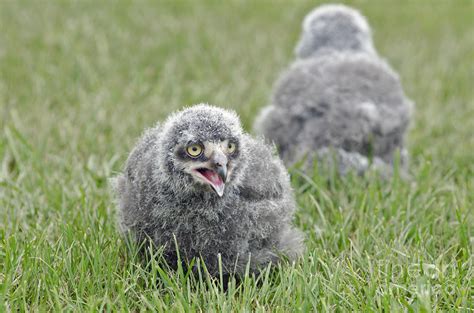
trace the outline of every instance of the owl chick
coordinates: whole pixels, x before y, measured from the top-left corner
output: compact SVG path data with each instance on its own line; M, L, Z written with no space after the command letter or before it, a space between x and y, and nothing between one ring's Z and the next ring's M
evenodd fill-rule
M131 233L139 243L149 237L157 248L162 246L164 258L170 266L176 266L178 250L181 259L188 260L198 256L204 261L211 276L219 274L219 255L221 260L223 274L243 274L248 263L252 273L271 263L275 264L283 254L292 261L303 252L302 234L291 225L296 206L288 174L278 157L274 155L271 147L243 132L238 117L234 112L207 105L201 104L183 110L172 115L162 124L146 131L128 158L124 172L116 180L116 191L119 208L119 224L123 233Z
M402 174L407 165L407 153L403 144L411 113L412 103L405 95L398 76L385 61L379 57L373 46L371 31L364 17L354 9L341 5L324 5L310 12L304 20L302 36L295 50L297 59L280 78L274 89L271 104L263 109L255 123L255 131L275 143L285 164L289 166L303 160L306 169L312 169L314 160L326 163L337 164L339 172L343 175L351 171L361 174L374 167L384 176L391 175L397 151L399 151Z

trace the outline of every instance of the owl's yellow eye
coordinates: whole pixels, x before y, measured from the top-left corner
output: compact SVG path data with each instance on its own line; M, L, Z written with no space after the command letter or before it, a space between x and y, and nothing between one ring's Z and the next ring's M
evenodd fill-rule
M227 146L228 153L232 154L233 153L235 152L236 148L236 144L232 142L229 142Z
M195 158L201 155L203 151L203 149L201 145L197 144L193 144L189 146L186 149L187 154L192 157Z

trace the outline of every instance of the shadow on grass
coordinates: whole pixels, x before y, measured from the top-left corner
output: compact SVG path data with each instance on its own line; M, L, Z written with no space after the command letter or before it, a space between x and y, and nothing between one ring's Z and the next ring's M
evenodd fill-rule
M196 257L188 259L181 256L177 242L175 241L175 252L171 255L164 255L164 247L157 247L150 238L144 239L140 244L129 234L123 238L126 246L125 256L123 260L124 266L130 265L140 272L142 279L142 287L146 289L166 290L188 290L194 292L206 291L216 294L226 294L230 297L236 296L249 289L255 290L267 285L279 284L281 271L284 266L289 265L289 260L284 256L280 254L278 263L270 263L256 271L251 271L250 258L246 265L244 273L239 273L236 269L229 271L223 269L221 256L217 254L219 271L215 274L209 272L203 257Z

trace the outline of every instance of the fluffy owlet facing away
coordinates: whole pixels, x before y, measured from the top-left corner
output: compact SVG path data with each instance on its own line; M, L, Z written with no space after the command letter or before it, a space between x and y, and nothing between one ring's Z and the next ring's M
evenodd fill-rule
M315 9L304 19L302 36L295 50L297 59L281 76L274 89L271 104L263 109L255 124L255 131L275 143L285 164L289 166L302 160L307 169L312 169L314 160L331 163L335 160L341 175L351 171L361 174L371 168L375 168L385 176L391 175L397 152L399 152L402 174L407 165L407 153L403 144L411 113L412 102L405 96L397 74L377 54L373 46L371 31L364 17L355 10L341 5L326 5Z
M117 178L115 188L118 201L121 231L132 235L139 243L149 237L156 247L163 247L165 259L170 266L175 266L177 261L175 239L179 249L180 257L185 260L201 256L211 276L219 274L218 254L220 255L224 274L243 274L249 262L252 273L272 262L276 263L283 254L292 261L303 252L302 234L291 225L296 206L287 171L277 157L273 155L271 147L243 132L238 117L234 112L203 104L185 109L170 116L164 123L146 131L128 158L124 172Z

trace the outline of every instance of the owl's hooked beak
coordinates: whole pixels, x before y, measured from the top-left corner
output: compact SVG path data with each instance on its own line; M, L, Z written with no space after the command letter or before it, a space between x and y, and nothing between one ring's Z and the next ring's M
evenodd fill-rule
M222 151L216 150L212 156L209 162L209 167L203 168L198 168L196 171L198 172L220 197L222 197L224 193L225 185L227 177L227 165L228 161L227 157Z

